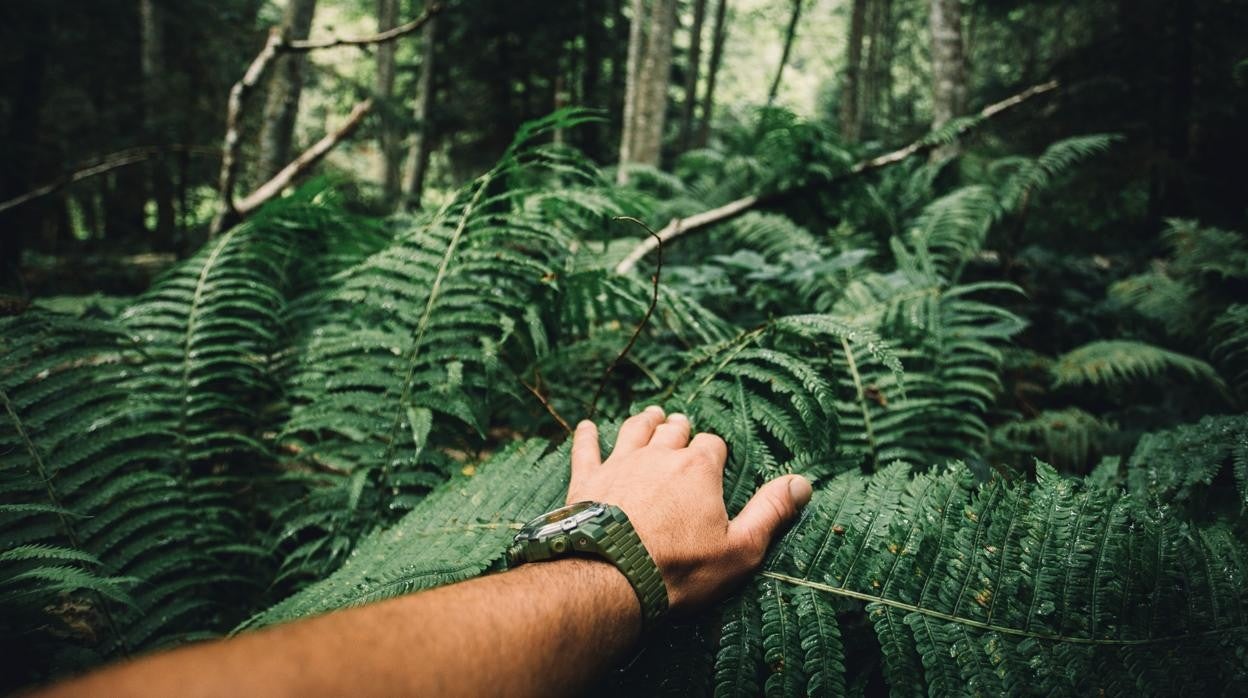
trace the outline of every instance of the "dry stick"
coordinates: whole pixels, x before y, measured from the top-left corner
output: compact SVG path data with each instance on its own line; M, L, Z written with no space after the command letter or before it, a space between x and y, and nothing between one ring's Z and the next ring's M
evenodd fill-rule
M660 277L662 269L662 240L657 233L641 220L632 217L621 216L613 218L618 221L628 221L643 227L656 241L657 253L655 272L653 278L653 287L651 300L643 317L637 325L628 342L621 352L606 369L591 401L588 418L592 419L595 415L599 398L616 366L624 359L631 350L651 317L657 305L659 294Z
M546 410L558 423L564 430L569 435L573 433L573 429L569 424L558 412L545 396L534 386L529 385L523 378L519 378L521 385L537 398L537 399Z
M661 244L683 234L695 231L735 217L749 210L764 201L788 194L796 190L786 190L765 196L757 195L747 196L714 209L681 219L674 219L653 237L642 240L615 268L616 273L622 274L629 273L641 259ZM936 146L926 136L902 148L859 162L846 172L832 179L831 183L890 165ZM956 132L955 136L960 136L983 121L1015 107L1037 96L1058 89L1059 83L1054 80L1027 89L1004 100L992 104L980 111L972 121Z
M53 193L73 183L117 169L142 162L153 157L158 150L156 146L140 146L115 152L102 157L52 181L23 194L0 203L0 213L28 202ZM188 146L170 145L164 150L214 154L218 152L215 148L203 146Z
M211 233L218 234L229 224L247 214L239 208L243 205L234 201L234 190L237 182L241 141L241 122L243 106L246 96L259 82L276 56L284 52L304 52L343 45L361 46L391 41L418 30L442 9L441 4L434 3L419 17L411 22L381 33L364 37L287 41L277 27L272 28L264 46L249 66L241 79L232 86L227 105L226 130L222 150L222 161L218 179L218 192L222 202L222 209L213 221ZM320 147L325 138L312 147ZM295 163L305 158L301 155ZM274 179L282 176L281 171Z
M276 196L295 179L312 167L340 142L349 136L361 123L373 106L373 101L368 99L355 105L344 124L334 132L328 133L270 179L246 197L236 203L234 209L239 216L245 216Z

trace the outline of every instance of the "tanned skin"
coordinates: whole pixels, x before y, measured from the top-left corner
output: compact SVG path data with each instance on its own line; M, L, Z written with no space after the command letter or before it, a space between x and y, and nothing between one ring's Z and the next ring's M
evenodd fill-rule
M106 695L111 696L395 696L542 696L575 694L620 660L640 637L641 617L639 602L627 579L613 565L594 559L564 559L521 566L513 570L228 639L203 643L117 665L46 689L40 696ZM586 420L578 425L573 442L568 503L591 500L618 505L627 515L664 576L673 614L688 613L721 598L760 564L770 542L811 498L811 485L800 476L784 476L765 484L735 518L729 521L721 496L726 447L721 438L704 432L690 439L689 419L652 407L624 421L609 459L601 459L596 425Z

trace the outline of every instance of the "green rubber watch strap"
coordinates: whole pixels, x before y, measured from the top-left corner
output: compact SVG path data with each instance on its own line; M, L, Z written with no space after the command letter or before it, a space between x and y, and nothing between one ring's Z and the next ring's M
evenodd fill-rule
M618 507L609 504L606 514L607 521L603 527L604 536L597 541L600 554L614 564L630 582L640 602L643 619L643 627L648 629L658 623L668 610L668 599L666 587L656 563L652 559L625 513Z

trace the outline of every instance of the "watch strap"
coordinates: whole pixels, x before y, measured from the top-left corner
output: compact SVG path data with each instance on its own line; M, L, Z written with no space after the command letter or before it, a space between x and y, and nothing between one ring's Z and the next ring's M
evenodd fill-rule
M659 622L668 610L668 599L666 587L656 563L652 559L625 513L618 506L608 505L602 529L602 534L596 541L599 553L618 568L629 581L638 597L643 617L643 628L649 629Z

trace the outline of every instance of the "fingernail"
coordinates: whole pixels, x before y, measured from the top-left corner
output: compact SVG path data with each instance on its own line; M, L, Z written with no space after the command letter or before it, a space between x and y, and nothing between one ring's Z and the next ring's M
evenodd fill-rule
M662 415L664 414L664 409L657 405L651 405L646 407L644 411L655 411Z
M584 419L577 423L577 427L579 429L588 426L592 427L594 424L590 419Z
M789 489L790 495L799 508L804 506L810 501L813 490L811 483L806 478L799 475L791 478L789 482Z
M667 418L668 421L684 421L689 422L688 418L685 414L677 412L670 415Z

